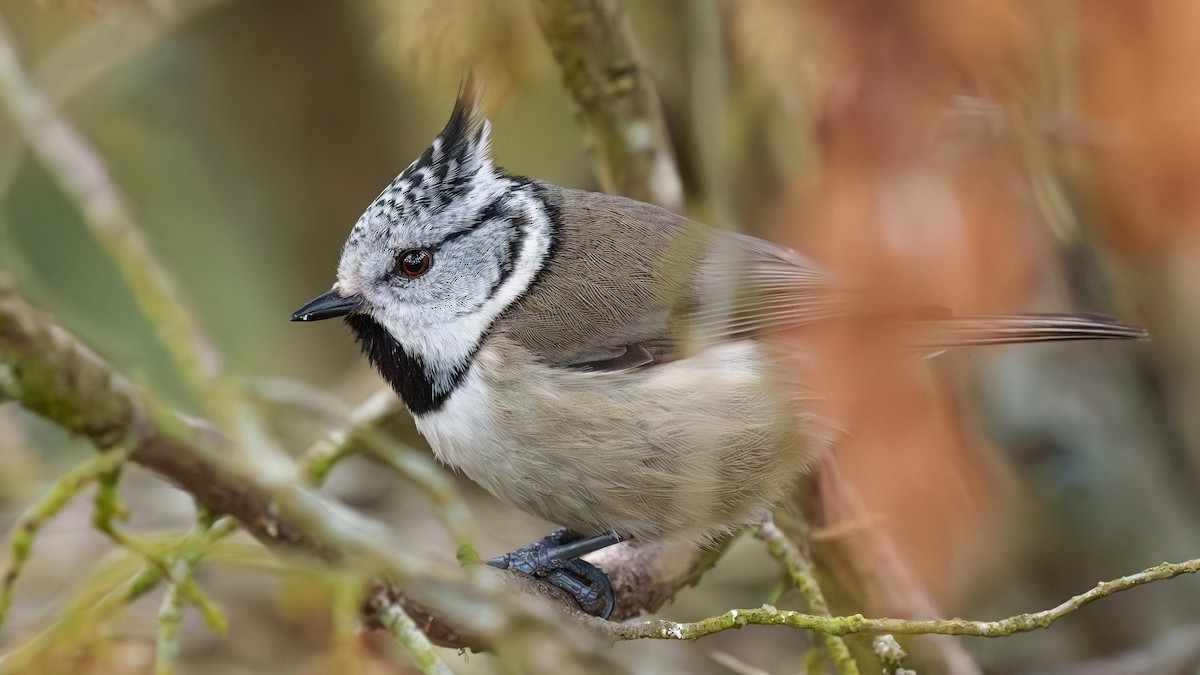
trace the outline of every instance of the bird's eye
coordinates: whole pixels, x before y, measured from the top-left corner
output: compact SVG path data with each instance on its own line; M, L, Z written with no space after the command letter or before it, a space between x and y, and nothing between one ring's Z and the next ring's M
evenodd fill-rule
M423 249L412 249L403 251L398 255L395 270L412 279L423 275L430 269L432 262L432 256L429 250Z

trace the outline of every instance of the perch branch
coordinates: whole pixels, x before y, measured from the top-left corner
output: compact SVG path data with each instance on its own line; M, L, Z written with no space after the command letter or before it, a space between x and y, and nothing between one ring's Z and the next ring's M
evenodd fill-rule
M767 605L760 608L731 610L722 615L690 623L681 623L659 620L607 626L606 631L618 639L694 639L720 631L752 625L782 625L841 636L853 634L923 634L1000 637L1046 628L1059 619L1098 599L1148 583L1200 572L1200 558L1177 563L1164 563L1137 573L1101 583L1084 593L1077 595L1053 608L994 621L979 621L960 619L911 620L887 618L869 619L859 615L828 617L783 610Z

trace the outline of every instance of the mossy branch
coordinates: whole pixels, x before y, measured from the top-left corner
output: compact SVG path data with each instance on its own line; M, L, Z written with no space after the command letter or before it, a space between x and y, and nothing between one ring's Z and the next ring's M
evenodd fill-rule
M860 615L829 617L779 609L768 605L759 608L731 610L721 615L690 623L657 620L611 626L607 631L617 639L678 639L691 640L722 631L752 625L781 625L839 636L855 634L921 634L990 637L1002 637L1049 627L1057 620L1096 600L1148 583L1200 572L1200 558L1176 563L1163 563L1138 573L1101 583L1088 591L1075 596L1054 608L993 621L977 621L958 618L927 620L915 620L884 618L871 619Z
M579 106L589 131L600 183L604 190L682 212L684 203L682 186L657 94L641 61L622 2L616 0L533 0L534 12L544 36L561 68L565 85Z
M376 607L371 608L374 615L385 628L394 635L409 654L416 666L427 675L453 675L453 671L440 657L425 633L399 604L385 602Z
M825 617L832 616L816 576L811 560L776 524L772 516L768 512L756 526L756 536L767 544L768 551L782 564L792 584L805 599L812 614ZM839 675L858 675L860 671L844 640L838 635L826 634L825 646Z

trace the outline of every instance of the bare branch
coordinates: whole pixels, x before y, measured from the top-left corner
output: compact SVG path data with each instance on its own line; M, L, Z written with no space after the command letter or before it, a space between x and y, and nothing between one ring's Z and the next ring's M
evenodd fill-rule
M682 212L684 203L682 187L657 95L639 56L622 3L618 0L533 0L534 12L543 33L562 70L565 85L579 105L590 134L601 185L604 190Z

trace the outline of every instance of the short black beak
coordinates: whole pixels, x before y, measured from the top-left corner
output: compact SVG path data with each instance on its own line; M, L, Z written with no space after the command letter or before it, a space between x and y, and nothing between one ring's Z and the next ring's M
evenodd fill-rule
M291 321L315 321L344 316L358 309L362 303L362 298L356 294L348 297L342 297L334 290L330 290L314 298L293 313Z

